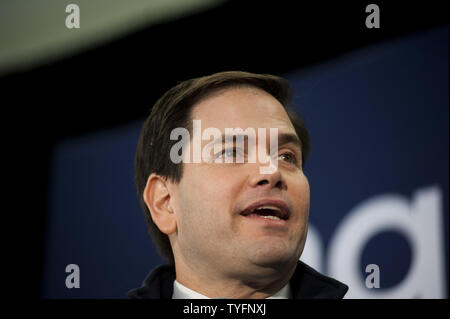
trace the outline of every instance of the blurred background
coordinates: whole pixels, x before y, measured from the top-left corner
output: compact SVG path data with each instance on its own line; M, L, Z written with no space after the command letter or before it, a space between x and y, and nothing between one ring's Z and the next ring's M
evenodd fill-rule
M182 80L226 70L239 70L280 75L290 80L295 92L293 106L304 119L311 135L312 151L304 169L311 186L310 228L306 247L301 259L320 271L350 285L347 298L448 298L449 100L448 27L443 2L429 2L416 6L406 1L377 1L380 11L380 29L368 29L365 24L367 0L295 5L291 2L192 0L144 1L95 0L63 1L59 0L21 1L3 0L0 4L0 80L1 100L16 116L4 115L5 125L11 125L7 136L19 137L19 142L11 146L11 158L20 165L24 177L16 180L18 216L31 238L17 234L25 248L15 253L34 263L32 293L42 298L125 298L128 290L140 286L146 275L162 262L151 242L135 191L133 161L140 129L154 102L167 90ZM80 270L80 288L68 289L65 284L68 264L77 264ZM79 28L68 28L65 21L74 12L66 9L71 3L79 7ZM367 279L379 273L379 288L368 288Z

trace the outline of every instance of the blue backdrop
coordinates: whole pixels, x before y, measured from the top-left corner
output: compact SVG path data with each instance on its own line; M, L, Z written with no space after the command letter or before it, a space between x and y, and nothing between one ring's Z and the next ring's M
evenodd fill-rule
M449 124L448 120L449 100L448 27L441 27L360 50L323 64L283 75L290 80L295 92L294 106L304 118L312 138L312 151L305 168L311 187L310 231L303 259L321 271L350 284L349 298L448 298L448 264ZM124 298L129 289L139 286L149 271L162 262L151 242L137 198L133 178L133 159L143 119L139 122L75 139L69 139L55 146L52 155L42 293L43 298ZM68 289L65 284L67 264L77 264L80 270L80 288ZM375 273L365 271L368 264L378 265L381 287L369 289L366 283L367 276Z

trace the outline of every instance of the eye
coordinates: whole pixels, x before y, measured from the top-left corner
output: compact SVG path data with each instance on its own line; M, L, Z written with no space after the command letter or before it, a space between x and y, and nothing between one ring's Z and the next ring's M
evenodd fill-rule
M282 160L292 164L297 164L297 158L294 153L287 152L282 154L278 157Z
M222 151L222 155L226 155L224 156L229 157L235 158L237 154L237 152L235 148L229 148L227 149L226 149Z
M216 156L213 157L217 158L221 157L226 158L231 158L235 159L240 153L240 151L233 147L229 148L224 149L220 152L214 155Z

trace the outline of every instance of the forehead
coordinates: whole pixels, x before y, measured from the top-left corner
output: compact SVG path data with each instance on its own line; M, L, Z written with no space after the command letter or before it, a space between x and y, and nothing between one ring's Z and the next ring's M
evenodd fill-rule
M225 128L240 128L244 129L249 127L256 128L267 128L272 127L287 132L296 132L284 108L277 99L262 89L250 87L239 87L237 88L231 88L220 91L202 100L193 107L192 114L192 119L201 120L203 128L210 127L214 127L224 131Z

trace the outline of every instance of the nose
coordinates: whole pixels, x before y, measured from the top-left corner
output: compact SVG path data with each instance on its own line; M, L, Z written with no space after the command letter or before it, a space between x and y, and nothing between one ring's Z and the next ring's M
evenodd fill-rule
M261 174L259 169L256 174L252 175L249 179L249 183L252 188L266 188L268 189L277 188L281 190L286 188L286 184L281 173L278 168L267 174Z

